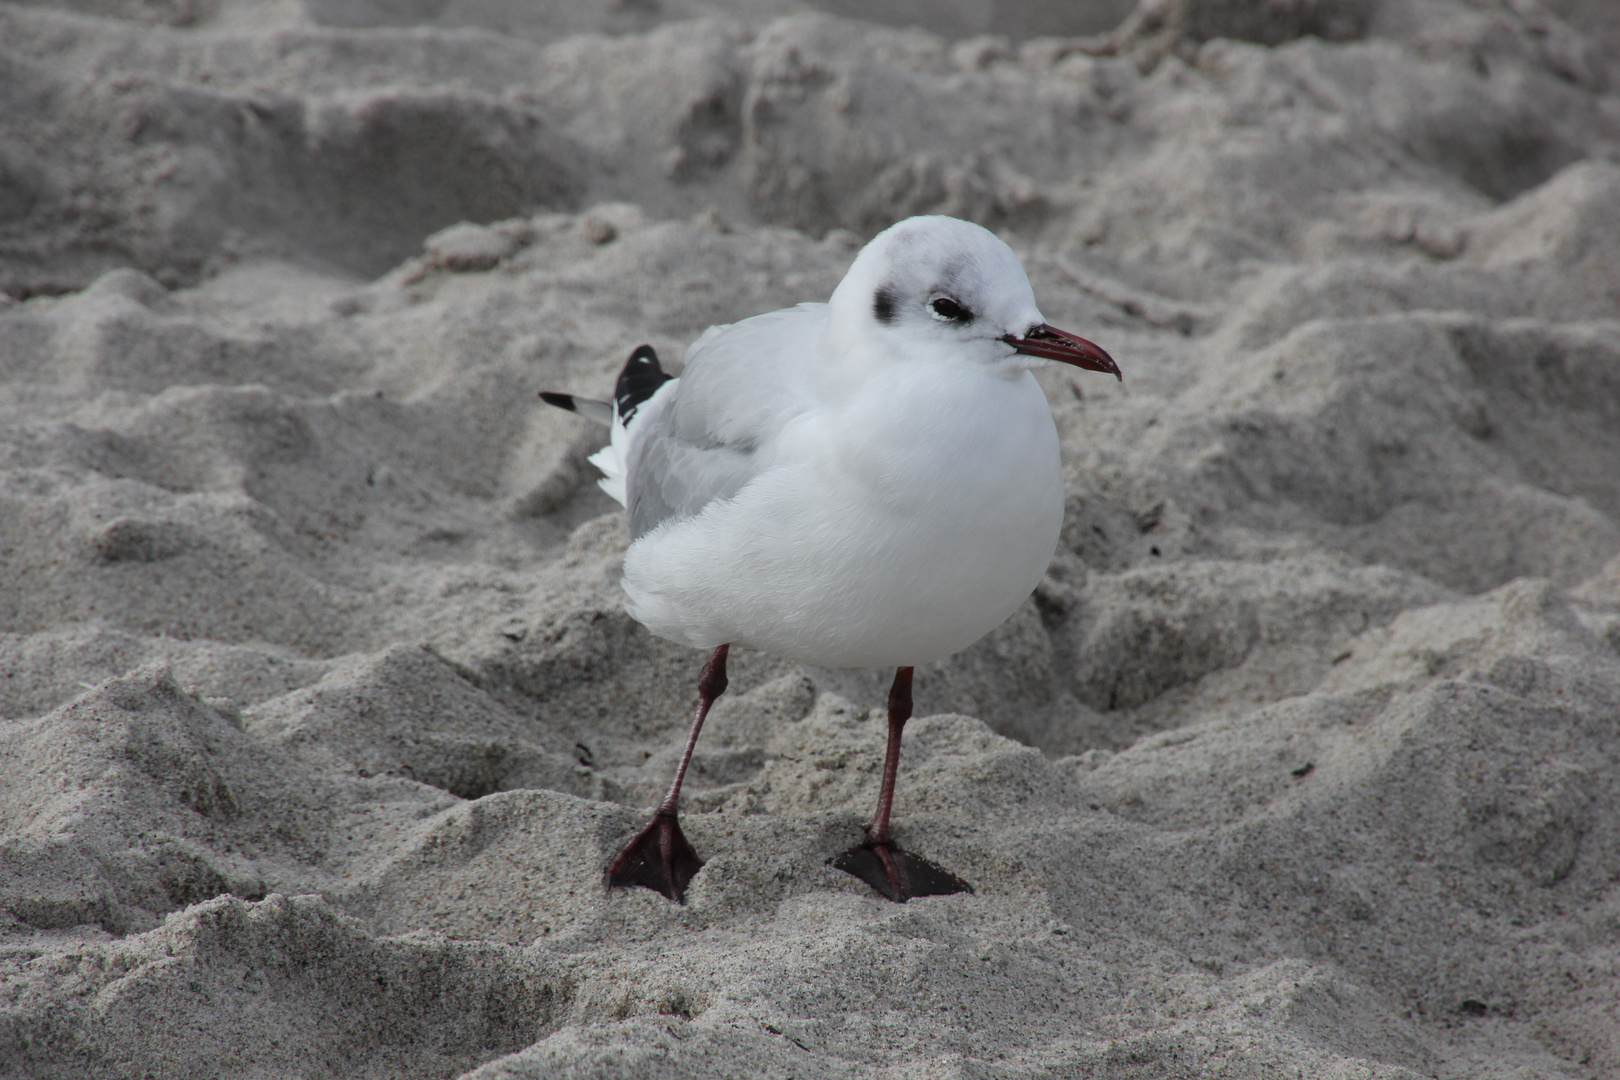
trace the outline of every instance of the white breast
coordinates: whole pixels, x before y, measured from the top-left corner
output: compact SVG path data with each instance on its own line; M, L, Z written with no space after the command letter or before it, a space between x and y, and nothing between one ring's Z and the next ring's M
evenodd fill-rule
M626 554L624 582L631 614L659 635L706 649L728 641L828 667L889 667L924 663L963 649L1006 619L1029 595L1050 562L1062 524L1063 490L1056 432L1043 394L1028 371L1009 376L975 365L960 365L922 381L902 368L870 379L836 408L808 411L788 424L770 449L771 464L733 498L712 504L694 517L669 523L640 538Z

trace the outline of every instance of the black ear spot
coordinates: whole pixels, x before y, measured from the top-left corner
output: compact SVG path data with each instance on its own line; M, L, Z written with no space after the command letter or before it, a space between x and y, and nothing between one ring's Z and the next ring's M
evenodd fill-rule
M873 306L874 317L881 323L892 323L896 316L896 298L894 292L886 286L878 289L874 295Z

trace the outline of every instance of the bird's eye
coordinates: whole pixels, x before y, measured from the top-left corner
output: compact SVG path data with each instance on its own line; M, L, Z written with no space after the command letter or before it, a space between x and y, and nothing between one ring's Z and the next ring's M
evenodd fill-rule
M953 300L947 297L939 297L932 301L930 306L935 315L947 320L962 322L972 321L972 314Z

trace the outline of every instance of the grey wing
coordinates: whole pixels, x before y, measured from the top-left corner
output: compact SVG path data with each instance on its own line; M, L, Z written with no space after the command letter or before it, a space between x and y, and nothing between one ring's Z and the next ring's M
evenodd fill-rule
M770 442L786 421L810 403L803 379L796 376L811 355L825 317L825 305L803 305L708 331L687 354L685 371L640 408L631 425L626 465L626 495L631 539L635 540L667 520L695 516L711 503L734 496L763 469Z
M757 458L753 449L720 445L704 447L681 440L671 423L650 424L632 443L626 483L627 507L631 540L637 539L667 520L694 516L711 502L732 497L757 473ZM670 410L664 409L647 420L669 420Z

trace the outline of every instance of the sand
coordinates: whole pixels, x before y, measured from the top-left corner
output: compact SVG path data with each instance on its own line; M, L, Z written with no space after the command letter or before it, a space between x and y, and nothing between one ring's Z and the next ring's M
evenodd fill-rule
M463 0L81 0L0 6L0 1075L21 1077L1620 1078L1620 15L1604 0L1197 0L821 4L750 0L591 5ZM666 785L702 656L651 637L623 613L617 582L626 529L586 462L602 431L535 400L541 388L603 396L628 351L645 340L673 360L704 327L829 293L865 237L917 211L964 215L1001 232L1023 257L1047 318L1106 346L1125 382L1042 371L1063 443L1069 497L1062 546L1030 603L976 647L918 672L896 813L900 841L972 881L975 893L892 905L825 861L857 840L878 785L887 672L822 672L740 650L688 780L686 832L707 862L681 908L646 890L605 891L600 869Z

